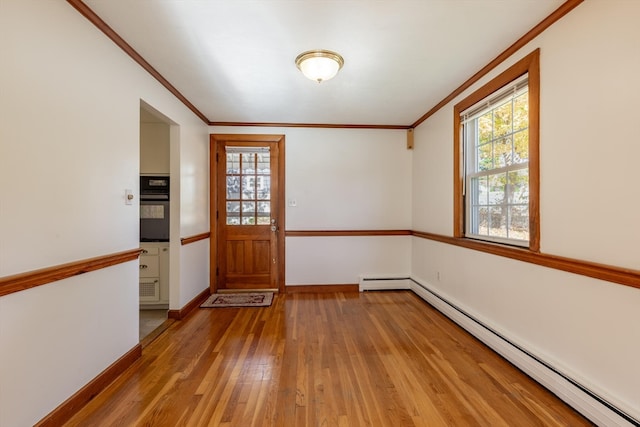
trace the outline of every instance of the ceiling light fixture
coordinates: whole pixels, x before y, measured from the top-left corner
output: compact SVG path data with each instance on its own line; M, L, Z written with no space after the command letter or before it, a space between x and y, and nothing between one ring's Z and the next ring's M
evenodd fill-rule
M297 56L295 61L296 65L306 77L319 83L330 79L334 77L344 64L344 59L337 53L326 50L313 50L304 52Z

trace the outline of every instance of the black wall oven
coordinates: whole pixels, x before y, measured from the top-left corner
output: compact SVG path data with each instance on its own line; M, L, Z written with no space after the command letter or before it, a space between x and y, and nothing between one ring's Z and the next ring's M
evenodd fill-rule
M169 204L170 198L169 185L170 181L168 176L140 176L140 242L169 242Z

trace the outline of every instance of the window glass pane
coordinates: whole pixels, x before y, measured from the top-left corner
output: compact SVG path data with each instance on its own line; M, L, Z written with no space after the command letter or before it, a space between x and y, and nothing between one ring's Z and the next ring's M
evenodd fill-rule
M487 205L488 203L488 197L489 193L488 188L488 179L485 175L485 177L482 177L478 178L478 196L477 203L481 205Z
M227 225L241 225L270 224L271 217L270 206L270 183L270 153L268 147L233 147L227 146L226 151L227 165L226 169L227 199Z
M529 146L528 129L525 129L514 134L514 163L518 163L527 162L529 159Z
M227 216L239 216L240 208L240 202L227 202L226 207L227 205Z
M240 182L238 176L227 176L227 199L240 199Z
M270 214L270 202L258 202L258 213L261 214ZM269 215L263 215L266 216L271 216Z
M471 178L471 203L475 205L488 205L488 182L486 176L480 176L482 177Z
M492 143L488 143L479 146L477 152L478 166L478 170L482 171L492 169L493 167L492 158L493 160L492 147Z
M503 167L511 163L512 153L512 147L511 138L502 138L494 142L494 168Z
M252 200L256 199L255 192L255 176L242 176L242 199L245 200L249 199Z
M505 203L505 201L506 173L499 174L491 175L488 177L489 195L489 205L495 205Z
M270 202L258 202L257 207L258 210L257 215L257 223L260 225L269 225L271 219L270 206Z
M478 137L480 143L485 143L491 141L493 132L492 111L489 111L477 119L478 129L479 139Z
M472 230L472 234L483 235L488 235L488 208L484 206L474 207L475 214L476 226Z
M498 137L503 136L512 132L512 106L510 100L494 110L494 138Z
M496 237L501 237L505 238L509 236L507 236L507 209L503 207L494 206L489 208L489 236Z
M243 175L248 174L253 174L255 171L255 167L256 153L243 153L242 156L242 173Z
M508 173L508 204L523 204L528 205L529 201L529 184L528 186L529 178L528 169L522 169Z
M256 187L257 194L257 199L266 200L270 199L270 176L257 176L257 189Z
M258 153L257 173L260 174L270 174L270 153L266 152L268 153Z
M236 153L227 153L227 174L238 174L240 169L240 154Z
M514 132L521 129L528 128L528 91L519 96L514 99L513 112L513 126Z
M254 216L255 214L255 202L243 202L242 205L242 215L243 217L248 216Z
M529 223L528 206L524 205L525 206L513 206L509 208L509 238L524 240L529 240Z

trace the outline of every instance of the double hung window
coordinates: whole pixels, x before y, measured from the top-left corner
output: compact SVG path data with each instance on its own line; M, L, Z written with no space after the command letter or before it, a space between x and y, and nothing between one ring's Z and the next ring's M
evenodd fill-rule
M463 134L465 173L464 190L465 202L465 236L494 241L528 246L529 238L529 195L528 80L526 75L490 98L462 113L461 121Z
M459 237L525 247L538 251L539 240L538 221L538 96L539 90L538 51L528 56L455 106L456 134L455 138L456 178L455 235Z

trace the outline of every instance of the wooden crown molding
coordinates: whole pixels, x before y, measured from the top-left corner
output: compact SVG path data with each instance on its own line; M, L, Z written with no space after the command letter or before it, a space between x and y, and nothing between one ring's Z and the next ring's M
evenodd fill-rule
M551 14L499 55L487 65L475 74L411 125L378 125L356 124L317 124L313 123L239 122L211 121L201 112L129 44L90 8L81 0L67 0L67 2L92 23L144 69L148 72L208 126L261 127L295 127L318 128L367 129L393 129L406 130L415 128L436 112L510 56L576 7L585 0L568 0Z
M157 80L170 92L206 124L210 122L208 118L201 112L165 78L147 61L103 20L90 8L81 0L67 0L67 2L92 23L137 63Z
M585 0L568 0L551 14L505 50L446 97L411 125L410 127L414 128L418 126L442 108L448 104L472 85L478 81L503 62L552 25L559 20Z
M402 130L406 130L412 127L408 125L392 125L358 124L339 124L317 123L298 123L256 122L210 122L210 126L252 127L276 127L299 128L329 128L352 129L379 129Z

